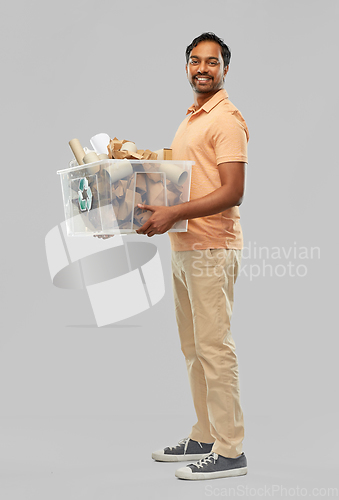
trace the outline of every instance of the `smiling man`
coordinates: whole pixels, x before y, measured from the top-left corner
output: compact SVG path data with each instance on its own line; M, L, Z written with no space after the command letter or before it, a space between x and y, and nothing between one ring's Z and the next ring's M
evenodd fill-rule
M186 74L193 91L194 103L188 110L186 119L181 123L171 146L174 160L193 160L190 201L171 207L142 205L138 207L153 211L151 217L137 232L151 236L168 231L177 220L188 219L188 230L184 233L170 233L172 253L172 274L176 316L182 351L185 357L197 421L188 437L179 442L177 446L168 447L151 454L155 460L166 462L199 460L175 471L176 476L183 479L207 479L247 474L247 461L242 449L244 433L243 413L240 405L237 357L230 327L233 304L234 285L239 272L243 242L240 224L239 207L244 196L247 155L248 130L242 115L230 101L223 87L231 56L229 49L222 40L212 33L203 33L186 48Z

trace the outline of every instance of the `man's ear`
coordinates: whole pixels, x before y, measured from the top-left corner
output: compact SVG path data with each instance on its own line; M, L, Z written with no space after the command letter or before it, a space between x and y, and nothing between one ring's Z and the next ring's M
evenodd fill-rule
M186 63L185 68L186 74L188 77L188 66Z
M229 65L227 65L224 69L224 74L223 77L224 75L224 79L229 69Z

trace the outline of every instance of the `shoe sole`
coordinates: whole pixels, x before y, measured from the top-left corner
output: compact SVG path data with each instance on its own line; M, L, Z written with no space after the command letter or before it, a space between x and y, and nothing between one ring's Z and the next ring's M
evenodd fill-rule
M197 480L204 480L217 478L234 477L248 474L247 473L247 466L242 468L234 469L230 469L226 471L220 471L205 473L192 472L180 471L180 469L175 472L175 476L180 479Z
M201 454L195 454L177 455L173 455L156 452L155 452L153 453L152 454L152 458L157 461L166 462L174 462L189 461L193 461L200 460L210 455L210 451L209 453Z

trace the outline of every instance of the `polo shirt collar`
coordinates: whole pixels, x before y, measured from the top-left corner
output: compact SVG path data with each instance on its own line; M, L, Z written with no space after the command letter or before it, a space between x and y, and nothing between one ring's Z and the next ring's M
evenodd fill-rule
M197 112L197 113L203 110L208 113L220 102L225 99L228 99L228 95L225 89L220 89L217 93L212 96L198 111L195 110L195 106L194 104L189 108L188 109L186 115L190 114L191 113Z

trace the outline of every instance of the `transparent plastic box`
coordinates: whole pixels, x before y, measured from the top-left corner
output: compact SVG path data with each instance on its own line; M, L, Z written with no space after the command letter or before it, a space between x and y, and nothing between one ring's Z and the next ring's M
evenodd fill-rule
M85 165L81 165L58 171L61 181L67 232L67 236L91 236L95 234L124 234L133 233L146 222L151 215L150 211L140 209L136 204L159 205L170 206L189 201L192 161L160 160L112 160L100 161ZM187 220L176 222L169 232L187 232Z

